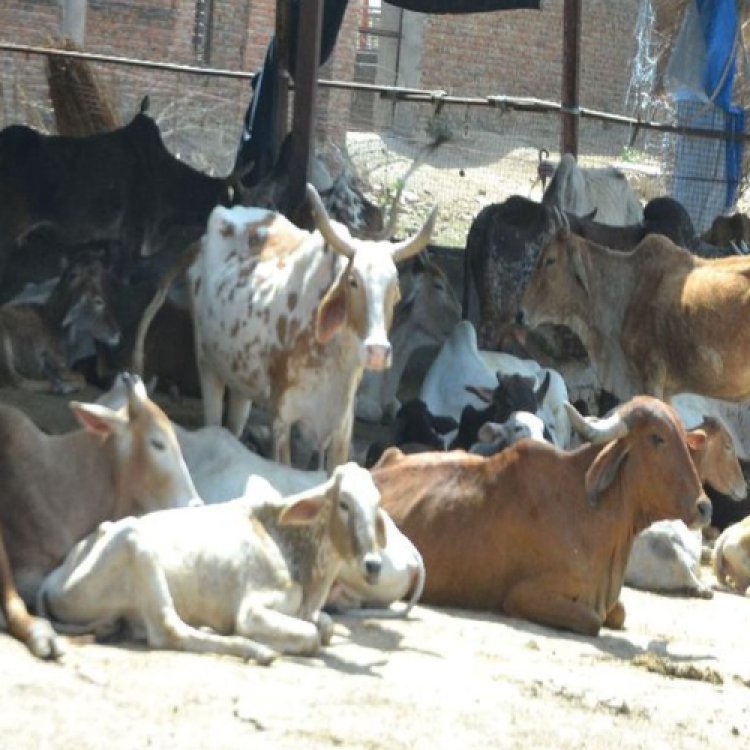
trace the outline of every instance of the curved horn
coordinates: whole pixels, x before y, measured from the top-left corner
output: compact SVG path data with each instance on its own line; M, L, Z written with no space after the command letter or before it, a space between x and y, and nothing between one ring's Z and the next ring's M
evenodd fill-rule
M350 238L346 236L332 223L316 189L311 183L307 183L306 188L306 195L311 208L312 214L316 227L323 237L326 242L338 253L350 259L353 259L357 247L353 245Z
M144 385L140 377L136 374L126 372L122 372L122 380L126 388L128 404L128 410L131 414L136 413L140 410L147 399L147 393Z
M395 263L401 262L419 253L425 248L429 241L435 226L439 206L435 205L432 210L427 220L417 234L410 238L394 244L391 247L392 258Z
M564 405L574 430L586 440L594 444L600 444L614 440L627 434L628 428L620 414L616 412L605 418L599 418L593 417L585 418L577 411L573 405L566 401Z

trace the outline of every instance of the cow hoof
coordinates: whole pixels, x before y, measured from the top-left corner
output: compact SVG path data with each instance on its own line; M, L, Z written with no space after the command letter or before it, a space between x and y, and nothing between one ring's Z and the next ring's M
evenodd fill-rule
M316 624L320 638L320 642L322 646L327 646L331 641L334 631L334 623L331 617L324 612L320 612Z
M270 648L260 647L254 650L252 657L257 664L261 666L268 666L275 660L279 653Z
M36 618L29 631L26 644L30 651L38 658L48 660L55 660L60 658L64 653L64 649L61 641L49 622L47 620Z

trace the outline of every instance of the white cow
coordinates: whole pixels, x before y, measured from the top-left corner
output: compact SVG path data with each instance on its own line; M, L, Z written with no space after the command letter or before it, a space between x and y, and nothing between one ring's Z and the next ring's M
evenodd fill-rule
M565 448L570 445L572 430L564 404L567 400L567 390L561 375L554 370L541 367L536 361L520 359L510 354L499 352L481 352L477 347L476 331L470 321L462 320L457 325L443 346L428 372L423 383L420 396L432 414L453 417L458 423L464 406L470 404L479 410L487 405L475 395L465 390L467 385L494 388L497 384L497 371L504 375L517 374L534 378L537 390L548 372L550 376L549 387L537 413L547 427L555 445Z
M416 267L400 275L402 296L395 310L394 321L389 336L393 349L393 359L391 367L384 371L365 371L357 395L355 413L358 418L370 422L380 422L384 416L392 418L401 406L397 394L401 379L411 356L418 348L431 345L439 346L444 342L460 319L461 307L446 276L436 264L430 261L419 265L415 262Z
M257 208L216 206L209 219L205 236L168 276L140 326L139 342L144 341L149 322L174 275L183 270L186 260L195 259L188 272L194 320L196 350L206 425L221 425L225 389L229 391L228 426L238 436L245 425L253 399L271 408L275 460L291 464L291 427L298 422L309 443L315 447L328 472L348 459L355 393L364 369L383 370L391 365L391 348L387 333L399 294L396 264L419 253L429 240L436 218L436 209L417 235L398 243L352 239L345 227L329 219L315 189L308 185L308 196L318 231L311 233L297 228L281 214ZM134 362L142 362L139 344L134 353Z
M73 548L64 562L46 578L38 594L37 607L56 622L73 626L77 630L100 630L123 618L144 634L151 647L230 654L268 664L277 653L314 654L332 638L332 620L320 611L345 560L356 564L367 581L377 583L381 567L380 547L384 544L383 518L379 510L379 495L368 472L354 463L338 467L326 483L284 499L261 477L249 482L246 496L225 503L156 513L104 524Z

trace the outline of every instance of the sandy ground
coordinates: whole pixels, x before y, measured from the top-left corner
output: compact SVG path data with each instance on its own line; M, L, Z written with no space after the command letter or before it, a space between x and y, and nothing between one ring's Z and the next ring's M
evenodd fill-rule
M102 645L76 641L60 664L37 662L16 642L0 634L0 728L1 746L10 750L74 748L80 750L268 748L433 748L608 748L748 748L750 740L750 657L745 640L750 628L750 601L720 592L711 600L672 598L625 589L623 598L629 613L625 632L604 631L598 638L579 637L488 614L417 607L409 621L339 618L334 642L316 658L281 658L266 669L228 657L149 651L134 645Z

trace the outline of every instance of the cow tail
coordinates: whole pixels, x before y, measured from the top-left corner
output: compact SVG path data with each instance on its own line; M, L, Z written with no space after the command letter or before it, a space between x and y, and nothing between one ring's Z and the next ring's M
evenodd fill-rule
M145 341L152 321L163 305L172 284L178 277L185 273L196 260L202 247L200 239L190 245L186 250L167 271L162 278L152 299L145 309L138 326L131 362L130 371L143 377L144 371Z

